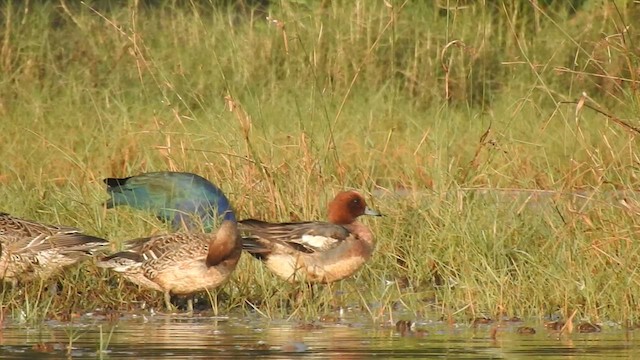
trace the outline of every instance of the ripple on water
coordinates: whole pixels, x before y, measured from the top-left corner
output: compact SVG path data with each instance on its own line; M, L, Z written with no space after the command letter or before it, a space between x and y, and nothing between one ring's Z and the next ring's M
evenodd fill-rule
M81 358L123 359L128 358L147 359L274 358L285 358L302 355L306 358L322 358L367 359L373 356L389 358L442 357L477 359L513 358L535 356L547 359L581 356L580 359L610 357L637 358L640 354L634 332L608 328L592 333L574 333L569 336L557 336L557 331L545 328L544 324L514 323L451 326L441 322L418 322L403 320L384 326L359 319L312 323L299 323L292 321L270 321L258 318L236 317L225 318L209 317L155 316L124 316L113 322L87 316L74 323L46 322L37 327L28 327L6 322L0 334L0 359L28 359Z

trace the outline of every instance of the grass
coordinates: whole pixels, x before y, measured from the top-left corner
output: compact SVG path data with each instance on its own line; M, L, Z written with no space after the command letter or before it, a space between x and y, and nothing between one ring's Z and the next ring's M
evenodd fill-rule
M324 218L326 202L341 188L359 188L386 218L365 220L377 234L378 248L370 264L351 279L290 297L300 286L284 284L246 255L232 281L217 293L216 312L256 311L269 317L315 318L340 306L352 306L379 320L389 318L391 310L403 309L417 315L464 321L482 316L544 317L551 314L589 319L636 322L640 316L638 260L638 204L636 195L611 192L638 188L639 34L634 22L640 10L631 0L614 2L584 1L479 2L443 1L433 2L274 1L269 7L254 7L244 2L202 2L188 5L173 1L139 2L6 2L2 4L3 34L0 49L0 134L0 196L3 210L24 218L76 226L115 242L167 229L146 214L124 209L108 212L100 205L106 198L101 178L161 170L197 172L223 188L242 217L257 217L275 221ZM88 262L59 275L60 294L53 296L40 283L2 292L4 310L19 314L27 304L34 317L72 318L74 313L96 308L121 311L162 304L162 295L139 289ZM531 190L532 198L489 189Z

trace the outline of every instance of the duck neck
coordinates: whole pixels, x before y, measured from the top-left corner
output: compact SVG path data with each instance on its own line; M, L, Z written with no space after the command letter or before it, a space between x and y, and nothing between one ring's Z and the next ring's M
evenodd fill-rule
M241 239L233 213L230 214L232 220L227 219L228 214L225 217L216 233L210 235L210 239L206 263L209 267L218 265L226 261L236 263L240 255L242 244Z
M342 225L348 230L353 234L354 234L360 239L367 244L372 248L375 246L375 239L370 229L365 225L357 221L355 221L350 224L346 225Z

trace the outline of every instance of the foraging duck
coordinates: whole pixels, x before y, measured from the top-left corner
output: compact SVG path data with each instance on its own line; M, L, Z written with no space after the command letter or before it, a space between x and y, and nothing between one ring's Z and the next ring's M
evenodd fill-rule
M204 178L193 173L164 171L146 173L124 178L107 178L103 180L107 185L107 191L111 197L106 203L107 209L122 205L127 205L134 208L154 212L159 219L170 223L173 229L201 230L210 231L214 230L217 215L230 207L229 201L220 189Z
M77 228L39 223L15 217L7 213L0 212L0 279L14 283L39 279L43 280L49 278L64 267L72 265L81 260L93 255L98 251L109 245L108 240L84 234Z
M374 236L369 228L355 219L362 215L382 216L379 212L368 207L362 195L355 191L342 191L328 205L328 222L271 223L253 219L242 220L239 224L240 231L243 235L243 248L256 258L262 260L269 269L278 276L290 282L304 281L308 282L329 283L349 277L357 271L372 255L375 244Z
M165 304L169 311L172 307L170 300L171 294L182 295L190 295L199 291L216 288L225 283L233 272L240 258L242 247L241 239L233 212L227 211L221 224L216 233L193 233L187 232L168 234L136 239L128 241L126 250L111 255L100 260L98 266L120 273L128 280L140 286L158 291L163 292ZM193 300L188 298L188 312L193 313Z
M137 176L121 179L106 179L112 198L108 201L107 206L126 204L136 207L157 210L156 215L162 219L169 220L176 229L185 227L188 231L130 240L126 242L125 250L111 255L99 261L98 266L120 273L128 280L143 287L163 292L167 310L172 308L170 300L171 294L182 295L189 295L203 290L216 288L226 282L238 263L242 250L242 243L235 216L225 195L217 188L205 179L194 174L182 173L148 173ZM202 229L213 230L215 221L222 216L222 221L216 232L202 232ZM188 298L188 312L193 313L193 300ZM191 190L190 185L196 183L195 189L207 191Z

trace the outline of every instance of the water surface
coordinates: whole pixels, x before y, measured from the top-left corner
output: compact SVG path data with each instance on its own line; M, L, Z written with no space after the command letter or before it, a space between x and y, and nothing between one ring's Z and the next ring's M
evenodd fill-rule
M6 320L0 333L0 359L7 359L199 359L222 358L289 358L324 359L329 358L352 359L367 359L372 357L396 359L422 357L476 359L509 359L532 358L554 359L577 358L583 359L618 358L640 358L640 348L634 332L612 326L603 328L601 332L585 334L577 333L561 336L547 329L541 324L508 323L500 325L494 337L495 324L474 327L467 324L450 325L440 322L418 321L418 330L401 334L393 324L376 324L365 319L345 319L329 322L306 323L282 320L272 321L257 317L236 317L145 315L129 315L113 320L89 314L68 323L49 321L33 327ZM535 328L536 334L520 334L517 329L525 325Z

